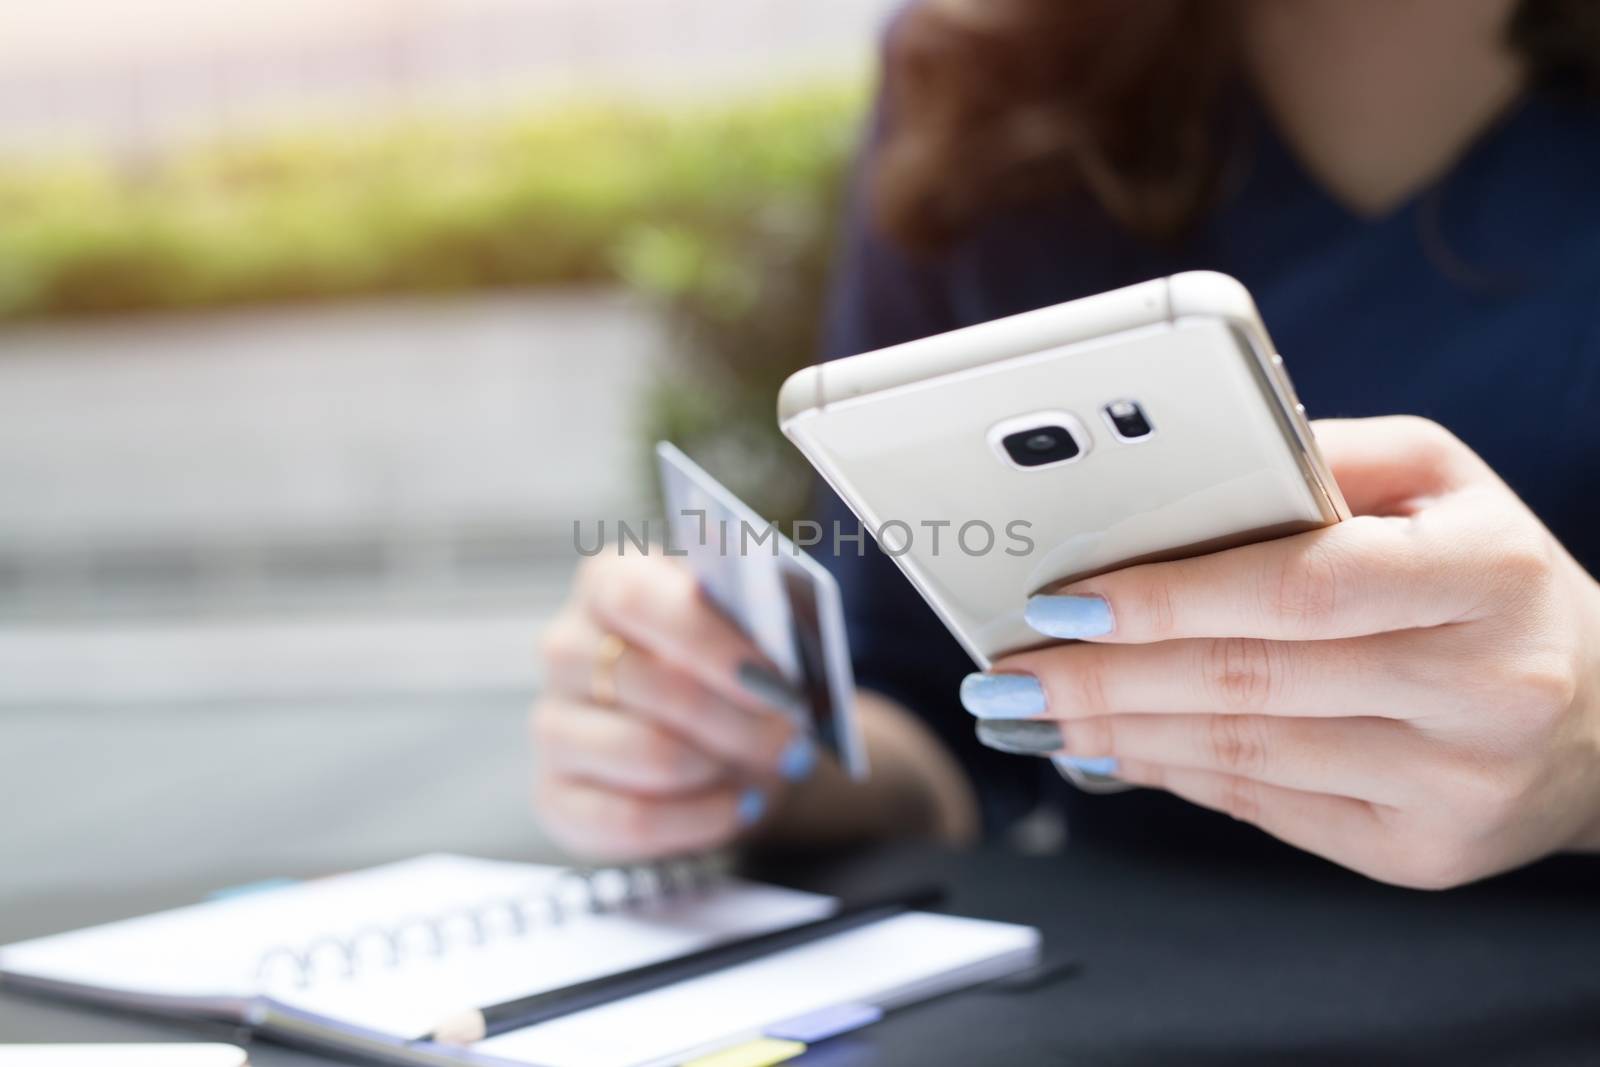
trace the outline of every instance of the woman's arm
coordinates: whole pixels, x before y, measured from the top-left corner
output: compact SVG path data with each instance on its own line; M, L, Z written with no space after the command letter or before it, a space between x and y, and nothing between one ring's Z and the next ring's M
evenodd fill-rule
M857 711L872 771L867 781L853 782L835 761L825 760L811 779L790 789L761 835L778 840L829 843L911 836L932 837L954 845L971 842L979 832L978 804L965 774L946 748L917 717L887 697L865 690L858 691Z

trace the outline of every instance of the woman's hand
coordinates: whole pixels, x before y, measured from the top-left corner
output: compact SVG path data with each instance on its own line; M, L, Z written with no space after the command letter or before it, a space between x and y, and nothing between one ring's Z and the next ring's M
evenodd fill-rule
M969 675L961 693L986 742L1006 750L1068 755L1136 784L1160 788L1256 825L1286 841L1382 880L1418 887L1454 886L1565 848L1596 847L1600 826L1600 588L1476 454L1435 424L1410 417L1318 423L1318 439L1357 518L1322 530L1182 561L1142 565L1079 582L1029 602L1028 620L1045 634L1085 641L1001 659L991 675Z
M598 556L584 562L568 600L542 638L544 686L531 715L536 765L536 810L550 834L565 848L596 859L636 859L718 847L761 820L785 784L809 776L818 761L815 744L772 705L785 699L784 687L753 646L702 597L691 574L672 559L651 555Z

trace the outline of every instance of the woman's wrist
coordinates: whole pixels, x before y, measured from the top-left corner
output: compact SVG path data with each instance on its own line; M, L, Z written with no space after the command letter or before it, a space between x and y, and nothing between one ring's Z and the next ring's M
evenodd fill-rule
M1587 776L1590 783L1587 821L1573 838L1570 847L1573 851L1600 852L1600 584L1573 560L1572 567L1578 573L1579 593L1587 609L1581 613L1586 622L1580 645L1585 649L1585 665L1580 674L1580 683L1574 698L1578 712L1577 721L1583 734L1588 759Z
M870 760L885 803L885 828L888 835L920 834L953 844L965 844L976 840L981 829L977 799L967 775L947 748L914 714L896 702L873 692L861 691L858 706Z
M977 803L965 774L943 745L914 715L890 699L869 691L859 691L857 713L872 772L865 781L855 782L832 760L822 761L813 777L790 788L757 834L763 839L829 843L923 836L958 845L975 840L979 827Z

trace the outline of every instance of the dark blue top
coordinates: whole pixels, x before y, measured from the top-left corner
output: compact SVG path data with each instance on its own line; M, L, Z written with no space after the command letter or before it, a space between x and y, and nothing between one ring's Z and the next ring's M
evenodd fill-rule
M1209 269L1233 274L1249 287L1312 417L1415 413L1442 422L1487 460L1593 574L1600 570L1600 512L1589 498L1600 485L1600 106L1532 94L1477 141L1448 176L1379 218L1359 218L1334 200L1300 165L1258 110L1247 122L1249 151L1231 191L1190 240L1161 247L1129 237L1079 197L994 217L938 260L912 260L875 233L856 197L825 334L827 358L868 350L1186 270ZM971 662L889 560L874 551L858 561L849 551L831 563L844 585L859 683L897 698L927 720L959 756L980 788L987 827L997 831L1042 801L1066 805L1070 834L1149 846L1193 840L1256 847L1264 836L1155 792L1089 798L1063 784L1046 762L997 754L977 744L956 690ZM833 515L849 517L835 499ZM872 137L862 159L870 167Z

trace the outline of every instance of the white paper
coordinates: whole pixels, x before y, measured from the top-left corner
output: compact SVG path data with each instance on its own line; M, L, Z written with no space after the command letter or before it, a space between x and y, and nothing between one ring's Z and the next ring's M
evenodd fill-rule
M473 1049L506 1058L558 1067L621 1067L680 1062L687 1057L757 1035L766 1026L821 1009L853 1002L885 1006L1013 971L1036 956L1040 935L1030 927L926 913L908 913L715 973L480 1042Z

